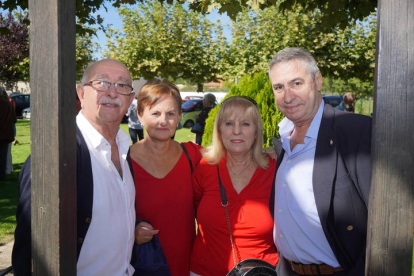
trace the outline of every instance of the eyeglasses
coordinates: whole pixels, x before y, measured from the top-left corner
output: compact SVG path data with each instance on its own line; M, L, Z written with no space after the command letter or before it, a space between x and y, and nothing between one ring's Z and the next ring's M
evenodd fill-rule
M124 95L128 95L132 93L133 91L133 87L127 84L121 83L113 83L101 80L93 80L88 82L83 86L91 86L91 87L99 92L105 92L109 91L112 85L114 85L116 93Z
M239 95L235 96L232 96L225 99L222 103L223 103L230 99L239 98L247 100L253 104L257 107L257 104L255 100L250 97L246 96Z

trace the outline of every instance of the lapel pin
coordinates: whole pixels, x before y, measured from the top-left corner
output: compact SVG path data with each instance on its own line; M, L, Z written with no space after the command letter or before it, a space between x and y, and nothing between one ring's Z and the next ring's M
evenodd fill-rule
M329 142L331 146L332 146L334 142L332 141L334 140L330 139L330 142Z

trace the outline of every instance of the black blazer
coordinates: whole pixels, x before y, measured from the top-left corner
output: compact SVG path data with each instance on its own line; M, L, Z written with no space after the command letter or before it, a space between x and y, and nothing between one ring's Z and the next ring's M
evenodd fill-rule
M14 275L31 275L31 179L30 175L31 171L31 157L29 156L23 166L19 176L19 186L20 198L17 208L16 217L17 225L15 231L15 240L12 255L12 263ZM77 140L77 246L77 257L79 258L80 251L92 218L93 194L93 181L91 161L89 151L79 128L77 128L76 138Z
M365 251L367 230L368 200L371 181L371 135L372 121L370 117L339 111L329 105L325 105L316 145L313 175L313 184L315 199L319 216L324 233L339 263L345 270L347 275L357 276L364 275L365 265ZM285 262L281 257L278 267L278 275L289 275L284 269ZM274 208L275 188L273 184L272 195L270 201L270 212L274 217ZM278 156L277 169L283 159L284 149Z

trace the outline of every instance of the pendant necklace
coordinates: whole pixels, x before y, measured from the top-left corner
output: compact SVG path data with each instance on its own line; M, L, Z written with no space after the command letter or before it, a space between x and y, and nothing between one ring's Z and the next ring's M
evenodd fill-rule
M251 163L251 158L249 162L247 165L247 166L244 167L239 174L237 174L231 169L230 164L227 164L228 169L229 167L230 172L234 174L236 176L235 180L235 184L238 184L239 180L239 176L249 167Z

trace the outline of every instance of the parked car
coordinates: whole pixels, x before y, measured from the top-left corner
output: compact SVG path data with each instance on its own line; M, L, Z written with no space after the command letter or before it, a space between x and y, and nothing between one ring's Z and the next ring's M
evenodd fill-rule
M202 97L197 99L192 99L188 100L182 104L182 118L180 122L185 128L191 128L194 124L196 120L197 117L201 111L203 107L203 101Z
M343 97L341 96L328 96L324 95L322 96L324 101L325 101L325 103L329 104L333 107L335 107L340 104L343 100Z
M15 103L15 109L16 115L18 118L22 118L22 115L23 109L30 107L30 94L12 94L11 98Z
M22 114L23 119L25 119L30 120L31 116L31 114L30 107L23 109Z
M201 99L205 98L202 96L186 96L185 99L186 100Z

